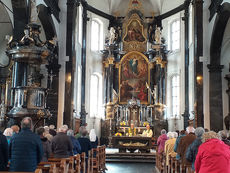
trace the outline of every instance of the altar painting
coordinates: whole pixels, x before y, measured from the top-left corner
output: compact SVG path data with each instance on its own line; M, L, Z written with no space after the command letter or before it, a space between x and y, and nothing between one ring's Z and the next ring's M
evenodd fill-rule
M129 42L133 41L138 42L144 42L146 41L144 36L143 33L143 27L138 20L134 19L136 20L131 20L128 26L127 27L127 31L126 35L124 39L125 42Z
M148 102L148 91L146 87L146 83L150 84L149 83L149 69L148 60L146 56L141 53L134 51L129 53L123 57L120 63L119 71L120 75L119 79L120 97L120 104L127 104L127 101L133 98L140 100L141 104L147 104Z

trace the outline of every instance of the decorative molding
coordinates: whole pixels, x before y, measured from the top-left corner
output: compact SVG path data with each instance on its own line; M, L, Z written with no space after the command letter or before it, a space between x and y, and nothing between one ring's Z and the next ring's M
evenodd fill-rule
M222 72L222 70L224 67L224 65L214 65L211 64L207 65L207 66L209 70L209 72L220 72L218 73Z
M109 57L108 59L108 63L109 65L113 65L114 63L114 57Z

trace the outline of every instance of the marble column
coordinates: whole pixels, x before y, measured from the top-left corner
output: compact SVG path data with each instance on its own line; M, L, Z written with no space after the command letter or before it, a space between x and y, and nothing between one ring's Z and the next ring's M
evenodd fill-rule
M184 77L185 85L185 110L183 115L184 117L184 128L186 128L189 124L188 119L189 121L189 9L190 1L186 0L188 1L185 1L185 10L183 20L184 20L185 34L185 43L184 47L185 55L185 63L184 67L185 73Z
M204 122L203 103L203 62L200 61L200 57L204 56L203 55L203 0L194 0L193 6L194 8L194 74L195 79L194 84L195 91L194 96L194 110L196 114L196 126L201 127L199 126L203 127L204 126Z
M106 104L108 101L108 94L107 96L108 90L108 73L109 65L107 61L105 61L104 64L104 103Z
M113 102L113 86L114 72L114 59L113 57L109 57L108 59L109 67L109 75L108 73L109 80L108 85L109 83L108 90L109 88L108 93L109 98L108 102Z
M80 111L81 119L81 125L85 125L86 123L86 115L87 115L85 106L86 88L86 43L87 37L86 39L87 33L87 21L88 21L86 5L85 7L83 3L83 20L82 37L82 41L81 58L82 72L81 83L82 81L81 88L81 113Z
M209 93L210 101L210 130L213 130L217 132L221 130L223 130L223 114L222 95L222 77L221 73L224 66L222 65L208 65L209 71L210 82L209 86L210 88Z
M154 91L155 80L154 77L155 76L154 69L154 63L150 63L150 67L149 65L150 69L150 87L151 91ZM153 96L150 92L150 104L154 105L155 103L154 95ZM153 93L155 94L157 93Z

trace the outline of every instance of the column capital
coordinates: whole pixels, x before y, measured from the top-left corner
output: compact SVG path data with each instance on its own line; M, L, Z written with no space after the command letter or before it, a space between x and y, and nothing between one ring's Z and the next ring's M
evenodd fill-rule
M109 65L108 61L103 61L104 67L107 68L109 67Z
M222 70L224 67L224 65L216 65L211 64L207 65L207 66L209 70L209 72L217 72L215 73L220 72L218 73L222 72Z
M109 65L113 65L114 63L114 57L109 57L108 59L107 57Z
M115 68L117 68L118 69L120 64L119 63L115 63Z

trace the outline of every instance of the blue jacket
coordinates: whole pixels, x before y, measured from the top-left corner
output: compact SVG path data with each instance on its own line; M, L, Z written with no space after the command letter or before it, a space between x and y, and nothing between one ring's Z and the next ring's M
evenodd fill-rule
M187 161L192 162L192 169L195 170L194 163L195 165L196 155L197 155L199 146L202 144L201 138L198 138L193 141L193 142L188 148L186 152L186 160L189 160Z
M81 153L81 147L79 142L74 136L70 136L72 142L73 148L73 154L75 155L79 153Z
M185 136L187 136L185 134L183 135L179 135L181 136L177 137L176 142L174 146L174 152L176 152L177 154L177 149L180 142L180 139ZM180 155L178 154L176 156L177 161L178 160L180 160Z
M0 171L6 171L6 169L8 162L8 146L7 139L2 133L1 131L0 134Z
M41 140L39 136L33 133L30 129L26 128L23 128L20 133L16 134L11 138L10 145L9 156L11 160L10 169L11 172L34 172L37 166L37 165L41 160L43 156L43 149Z
M81 150L81 151L86 153L86 157L88 157L88 151L92 149L90 140L86 137L80 137L79 139L78 137L79 144L80 142Z

